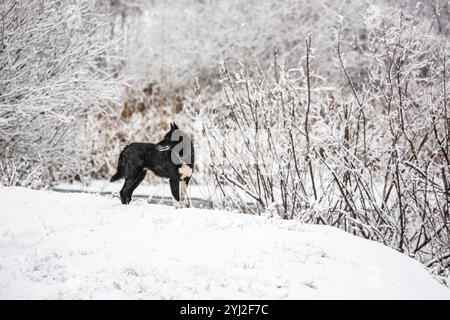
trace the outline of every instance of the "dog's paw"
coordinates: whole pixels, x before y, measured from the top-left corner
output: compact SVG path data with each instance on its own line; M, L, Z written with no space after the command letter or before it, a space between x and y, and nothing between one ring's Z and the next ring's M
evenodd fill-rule
M189 201L181 201L181 205L180 203L181 208L189 208Z
M177 209L181 208L181 202L174 199L172 199L172 203L173 207Z

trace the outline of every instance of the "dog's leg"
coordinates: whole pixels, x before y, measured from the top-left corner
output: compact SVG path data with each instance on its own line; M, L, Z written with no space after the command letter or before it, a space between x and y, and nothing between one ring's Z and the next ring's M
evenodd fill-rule
M187 188L189 184L190 178L191 177L187 177L181 180L180 181L180 198L181 206L182 208L186 208L190 207L189 198L188 199Z
M179 189L180 191L180 207L183 208L187 208L188 206L188 201L186 191L187 186L186 183L185 179L181 179L179 183L180 183Z
M146 172L147 171L142 170L142 172L137 175L134 182L129 191L129 198L131 202L132 195L135 190L138 186L143 180L145 176Z
M121 191L120 192L120 196L122 204L128 204L130 203L132 198L132 194L137 187L142 181L145 176L145 171L140 171L137 173L126 177L124 185Z
M133 177L126 177L124 184L120 192L120 196L122 204L128 204L131 200L131 196L129 193L129 192L133 185L135 181L135 178Z
M189 200L187 194L187 188L190 178L192 174L192 168L187 165L183 162L182 165L179 169L180 176L180 185L179 190L180 188L181 208L185 208L189 207Z
M172 194L173 198L173 203L174 207L179 208L180 206L180 200L179 179L171 178L169 180Z

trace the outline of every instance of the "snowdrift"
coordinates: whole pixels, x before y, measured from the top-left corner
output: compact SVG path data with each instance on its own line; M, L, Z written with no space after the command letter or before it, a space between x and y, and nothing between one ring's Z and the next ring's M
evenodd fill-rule
M359 238L332 227L302 224L294 221L287 221L220 211L197 209L179 209L158 205L150 205L144 200L135 200L128 206L121 205L118 199L88 194L73 194L5 187L0 189L0 298L25 299L277 299L450 299L450 290L434 280L420 263L381 244Z

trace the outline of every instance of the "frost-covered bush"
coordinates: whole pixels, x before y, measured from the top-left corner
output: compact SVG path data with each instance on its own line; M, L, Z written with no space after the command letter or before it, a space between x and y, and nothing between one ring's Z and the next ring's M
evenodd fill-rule
M365 43L344 41L346 18L337 18L333 55L335 62L328 67L336 69L340 77L328 78L314 70L317 43L311 37L304 42L305 53L298 67L288 68L283 59L275 57L271 68L255 73L243 63L236 65L225 64L222 70L223 104L207 104L202 114L210 155L212 174L218 190L223 190L223 202L217 206L242 209L259 214L276 214L286 219L296 218L308 222L333 225L363 237L382 242L423 262L439 275L448 276L450 257L450 179L449 145L450 131L448 96L448 60L447 34L432 30L433 21L417 14L424 8L418 6L409 11L403 8L387 13L372 7L365 17L364 32L367 36ZM366 64L357 68L365 75L359 84L350 69L355 67L355 61L347 54L354 51L356 45ZM236 191L233 195L228 191L231 186Z
M78 174L80 161L88 161L90 149L85 147L92 137L85 134L80 128L87 116L100 114L105 106L118 98L121 90L119 81L112 74L116 70L117 52L110 37L107 17L100 12L94 1L88 0L74 1L70 0L54 1L35 0L31 1L8 0L0 2L0 180L2 184L30 184L32 179L41 184L60 179L65 176Z

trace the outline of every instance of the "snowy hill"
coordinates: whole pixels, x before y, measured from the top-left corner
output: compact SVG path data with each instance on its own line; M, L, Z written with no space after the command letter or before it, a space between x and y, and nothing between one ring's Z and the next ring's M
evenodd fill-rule
M122 206L118 200L89 194L66 194L17 188L0 188L1 209L0 218L0 298L91 299L139 298L150 299L212 299L216 298L251 299L270 298L279 299L354 298L362 299L417 298L450 299L450 290L436 282L418 262L380 244L355 237L332 227L300 224L294 221L285 221L225 212L196 209L174 209L170 207L147 204L145 200L134 201L130 206Z

